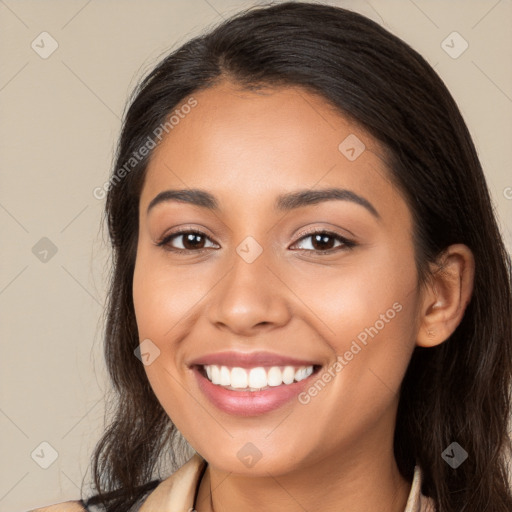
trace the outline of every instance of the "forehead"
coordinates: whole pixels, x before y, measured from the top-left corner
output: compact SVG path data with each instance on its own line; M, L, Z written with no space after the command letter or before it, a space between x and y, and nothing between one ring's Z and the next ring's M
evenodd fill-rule
M155 195L167 188L204 188L210 190L223 201L238 202L246 206L252 202L264 202L277 194L300 188L326 187L330 186L347 188L368 197L377 197L382 206L396 207L397 192L389 179L389 173L383 160L384 150L380 144L355 123L345 117L324 98L299 87L268 87L257 90L243 90L237 85L226 81L191 95L198 104L179 116L175 116L176 123L155 150L148 166L141 202L147 205Z

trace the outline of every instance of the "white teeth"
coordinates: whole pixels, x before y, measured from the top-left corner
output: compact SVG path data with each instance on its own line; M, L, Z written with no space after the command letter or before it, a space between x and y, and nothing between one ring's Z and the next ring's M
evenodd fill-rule
M231 370L231 381L230 385L234 388L241 389L248 387L248 375L246 370L242 368L236 367Z
M268 370L267 377L267 384L272 387L281 385L283 381L282 380L282 373L280 368L278 367L272 367Z
M284 384L291 384L294 380L295 372L294 367L290 366L286 366L283 372L282 377Z
M306 369L301 369L303 368L299 369L295 372L295 376L294 378L298 381L302 380L306 374Z
M220 385L225 386L229 386L231 382L231 378L229 369L225 366L222 366L220 370Z
M209 380L214 384L222 386L234 390L254 391L267 388L267 386L274 387L282 385L288 385L303 380L308 377L313 373L313 366L301 367L286 366L284 367L274 366L269 368L259 367L248 369L238 367L230 368L226 366L210 365L205 365L204 369Z
M214 365L211 368L211 379L212 383L217 384L217 385L220 384L220 370L218 366Z
M249 373L249 387L254 388L262 388L267 386L267 376L264 367L258 367L256 368L252 368Z
M310 376L313 372L313 366L303 368L299 369L295 372L295 380L298 381L302 380Z

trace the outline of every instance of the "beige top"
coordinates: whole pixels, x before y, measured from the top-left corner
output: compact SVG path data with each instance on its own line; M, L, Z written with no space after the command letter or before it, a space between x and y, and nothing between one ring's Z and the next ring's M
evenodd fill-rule
M144 502L139 510L139 512L187 512L194 509L194 500L202 471L205 463L204 459L196 454L179 469L166 479L161 482L151 493ZM434 508L433 501L421 494L421 487L422 475L419 466L415 466L414 475L411 489L404 512L434 512Z

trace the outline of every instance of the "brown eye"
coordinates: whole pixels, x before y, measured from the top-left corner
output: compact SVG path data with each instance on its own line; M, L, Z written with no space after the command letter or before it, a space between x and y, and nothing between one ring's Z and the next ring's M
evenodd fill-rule
M315 234L311 236L312 244L315 250L328 250L334 247L335 240L332 236L325 234Z
M299 247L300 250L310 251L322 253L327 252L337 252L336 249L341 250L348 249L354 247L356 244L335 233L323 231L317 231L304 236L294 245L301 243L306 247ZM310 240L307 244L302 242L308 240Z
M184 238L182 238L182 244L186 250L191 250L201 248L205 245L205 239L202 235L194 233L187 233L189 234L179 235Z
M178 252L189 252L200 251L214 246L208 236L201 232L188 230L189 231L182 231L173 233L164 238L164 239L156 245L163 246L168 250ZM210 242L210 246L205 245Z

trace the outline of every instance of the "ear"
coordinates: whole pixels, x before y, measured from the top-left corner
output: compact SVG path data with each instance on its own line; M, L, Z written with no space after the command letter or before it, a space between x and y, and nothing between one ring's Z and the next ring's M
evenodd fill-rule
M446 249L431 268L432 275L423 291L420 310L419 329L417 336L417 346L432 347L440 344L450 337L461 321L472 294L475 267L473 254L467 246L462 244L453 244Z

